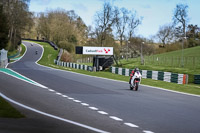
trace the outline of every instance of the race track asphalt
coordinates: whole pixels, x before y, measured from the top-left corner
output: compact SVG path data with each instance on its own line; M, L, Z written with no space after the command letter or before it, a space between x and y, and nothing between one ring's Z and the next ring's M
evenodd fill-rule
M0 92L6 96L20 103L45 113L85 125L104 131L116 133L140 133L144 132L149 133L153 132L158 133L200 133L200 97L181 94L162 90L150 87L140 85L139 91L135 92L129 90L129 83L105 79L64 71L48 68L34 63L40 58L43 49L38 45L31 46L29 42L24 42L27 48L27 52L23 58L17 62L8 65L9 68L43 85L48 88L43 88L36 86L2 73L0 73ZM0 118L0 131L18 133L30 131L43 133L46 132L67 132L71 133L80 132L95 132L97 131L60 120L46 116L13 104L21 112L27 116L25 118L14 120ZM36 50L38 50L38 55L34 54ZM22 125L26 125L23 128Z

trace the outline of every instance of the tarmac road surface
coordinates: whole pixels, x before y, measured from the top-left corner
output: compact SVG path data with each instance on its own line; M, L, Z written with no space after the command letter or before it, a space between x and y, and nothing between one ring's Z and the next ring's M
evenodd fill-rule
M23 105L21 106L12 103L19 111L26 115L26 118L18 119L10 119L0 118L0 132L12 133L39 132L43 133L45 132L49 133L53 132L60 133L65 132L74 133L79 132L83 133L94 132L132 133L200 133L200 97L181 94L162 90L151 87L143 86L139 86L139 91L135 92L129 90L129 84L124 82L117 81L94 77L89 76L66 71L62 71L45 67L35 63L41 56L43 49L38 45L34 44L33 46L28 42L24 42L27 48L27 52L23 58L17 62L8 65L9 68L34 81L46 87L37 86L10 76L4 73L0 73L0 90L1 94ZM38 52L37 56L35 53L36 49Z

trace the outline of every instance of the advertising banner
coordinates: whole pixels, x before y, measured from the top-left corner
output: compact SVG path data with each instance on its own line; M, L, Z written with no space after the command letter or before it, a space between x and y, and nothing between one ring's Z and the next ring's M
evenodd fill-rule
M113 55L113 47L91 47L83 46L83 54L92 55Z

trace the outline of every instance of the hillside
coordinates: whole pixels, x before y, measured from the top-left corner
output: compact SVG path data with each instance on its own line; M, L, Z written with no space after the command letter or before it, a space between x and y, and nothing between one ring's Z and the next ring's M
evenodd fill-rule
M140 57L136 58L128 59L128 61L124 59L125 60L120 60L121 64L121 66L120 67L132 69L136 67L140 68L138 69L148 70L163 71L167 72L180 73L188 74L189 76L189 82L193 82L193 76L196 74L200 74L200 46L197 47L189 48L183 50L183 58L181 57L182 55L182 50L175 51L171 52L149 56L145 56L145 64L143 65L141 65L141 61Z
M196 47L188 48L183 50L183 56L186 57L200 57L200 46L198 46ZM154 55L157 56L164 56L170 57L174 56L172 57L177 56L182 56L182 50L176 50L178 51L167 52L162 54Z

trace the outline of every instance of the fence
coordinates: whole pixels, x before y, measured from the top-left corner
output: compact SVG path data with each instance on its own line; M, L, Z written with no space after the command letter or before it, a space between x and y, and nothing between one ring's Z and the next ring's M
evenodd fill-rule
M146 65L150 65L165 66L174 67L178 67L193 68L193 69L200 68L200 58L198 57L179 57L175 56L177 57L171 56L173 57L157 56L147 56L144 58L145 64ZM140 58L134 58L133 61L137 61L140 62Z
M188 75L184 74L180 74L167 72L157 71L141 70L142 78L148 78L156 80L166 81L167 82L171 82L179 84L187 84L188 82ZM93 67L91 66L83 65L74 63L66 62L65 62L54 60L54 62L55 64L60 66L73 68L76 69L80 69L89 71L93 71ZM131 74L132 70L132 69L121 68L115 67L110 67L110 72L121 75L128 76Z
M79 64L68 62L61 62L63 61L54 60L54 62L55 64L60 66L73 68L76 69L80 69L89 71L93 71L93 67L91 66Z
M158 71L142 70L141 69L142 78L148 78L156 80L166 81L167 82L171 82L179 84L187 84L188 82L188 75L184 74L180 74L167 72ZM128 76L131 74L132 70L132 69L121 68L115 67L110 67L110 72L121 75Z
M92 63L93 61L93 56L91 57L87 57L80 59L77 60L78 63Z

